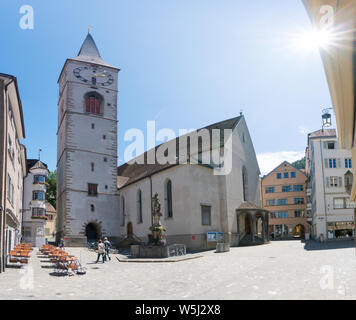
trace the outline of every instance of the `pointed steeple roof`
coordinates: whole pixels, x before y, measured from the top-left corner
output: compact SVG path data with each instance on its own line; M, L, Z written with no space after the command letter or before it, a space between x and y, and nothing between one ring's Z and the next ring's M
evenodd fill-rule
M88 33L88 34L82 45L82 46L78 54L78 56L83 56L92 57L101 58L99 51L97 47L93 38L89 32Z
M101 65L116 69L119 69L109 64L108 64L102 59L98 49L92 36L89 32L88 33L82 45L77 57L72 58L69 60L74 60L92 63Z

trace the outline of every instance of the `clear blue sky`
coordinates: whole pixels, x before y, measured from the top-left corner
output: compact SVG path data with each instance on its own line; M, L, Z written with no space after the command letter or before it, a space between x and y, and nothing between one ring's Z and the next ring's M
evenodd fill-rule
M311 29L310 21L300 0L271 0L265 1L217 0L74 0L49 1L37 0L2 0L0 9L0 72L15 75L18 80L24 111L26 138L23 142L26 146L28 158L37 157L38 148L43 148L41 158L53 170L56 165L56 141L58 88L57 79L66 58L76 56L86 35L88 26L93 26L92 33L103 59L108 63L122 68L119 77L119 158L123 159L124 148L128 145L123 140L125 130L132 128L145 129L147 120L157 120L157 129L170 128L177 132L179 128L199 128L209 124L236 116L243 110L257 153L303 151L306 146L305 130L313 131L320 128L322 107L331 107L331 101L320 57L316 50L307 54L291 47L290 34L298 32L302 29ZM27 4L34 8L34 30L23 30L19 27L20 7Z

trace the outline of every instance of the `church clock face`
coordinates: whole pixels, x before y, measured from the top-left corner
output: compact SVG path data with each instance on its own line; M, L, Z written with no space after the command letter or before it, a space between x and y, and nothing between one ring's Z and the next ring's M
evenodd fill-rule
M100 67L90 67L84 66L86 67L78 67L73 70L73 73L76 78L81 81L87 84L89 84L97 86L107 86L111 85L114 81L114 78L112 74Z

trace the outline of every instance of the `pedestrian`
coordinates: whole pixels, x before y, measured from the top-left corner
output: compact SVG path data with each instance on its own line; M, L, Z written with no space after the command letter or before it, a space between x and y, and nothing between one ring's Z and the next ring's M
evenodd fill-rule
M101 241L103 240L99 240L98 243L98 247L97 252L98 254L96 263L98 263L100 258L100 256L102 256L102 260L104 264L105 262L105 246L103 242Z
M104 238L105 251L106 259L105 259L106 261L108 257L111 262L111 258L109 253L110 253L111 244L107 237Z
M63 237L60 241L60 247L63 251L64 249L64 241Z

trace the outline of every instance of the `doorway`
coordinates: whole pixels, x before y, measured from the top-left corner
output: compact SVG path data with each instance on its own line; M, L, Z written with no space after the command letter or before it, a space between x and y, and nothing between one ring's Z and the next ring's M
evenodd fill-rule
M131 222L130 221L127 225L127 237L131 238L133 235L133 226Z
M87 238L87 241L90 242L99 240L101 236L100 228L98 224L96 223L88 223L85 230L85 234Z

